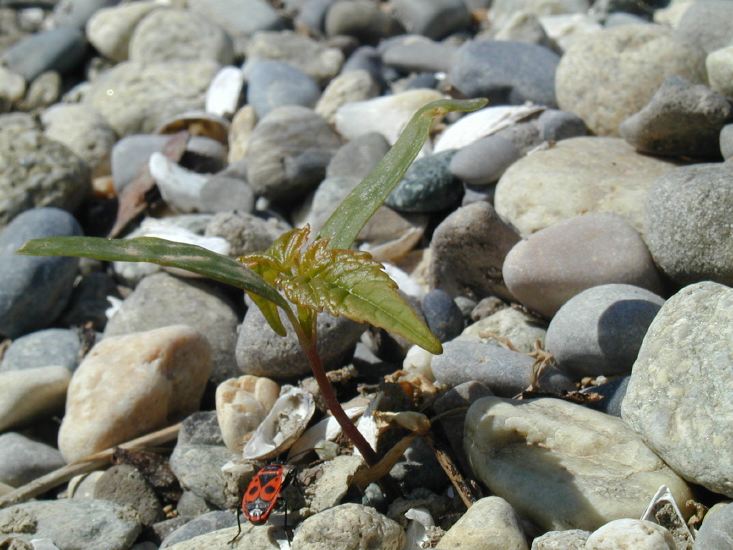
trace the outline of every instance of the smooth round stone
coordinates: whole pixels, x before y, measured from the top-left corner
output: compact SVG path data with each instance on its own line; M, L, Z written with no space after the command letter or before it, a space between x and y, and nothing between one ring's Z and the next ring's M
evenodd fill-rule
M685 39L699 46L708 52L730 45L733 40L733 31L728 23L733 17L733 6L725 0L707 0L703 3L692 2L681 17L675 29L678 34Z
M561 109L574 112L580 116L592 132L599 135L618 135L618 128L621 122L643 108L668 76L678 75L694 83L705 83L704 51L675 37L671 29L662 26L650 25L627 25L605 29L591 34L579 36L566 51L557 67L556 80L557 101ZM609 58L616 60L611 71L608 62Z
M63 144L87 163L92 172L98 175L107 175L110 170L110 154L117 137L115 133L102 116L88 106L81 104L56 104L42 113L41 120L44 126L44 134L49 138Z
M163 273L157 273L144 278L124 301L117 312L109 321L105 330L105 337L141 332L181 323L191 326L199 331L205 336L212 348L213 366L212 381L217 382L239 374L234 355L238 317L235 307L223 293L214 287L204 282L186 280Z
M62 80L60 74L54 71L43 72L31 82L23 100L18 103L17 108L25 111L29 111L39 110L50 106L58 101L61 94Z
M680 167L659 178L652 187L646 201L647 230L646 241L655 262L665 274L680 285L703 280L713 280L729 285L733 284L733 248L731 244L733 233L730 223L730 213L733 206L733 171L728 163L720 164L702 164Z
M120 194L125 187L136 178L147 165L150 157L153 153L162 152L165 145L169 140L169 136L150 134L135 134L124 137L115 143L111 151L111 169L116 192Z
M41 74L48 71L53 71L64 74L77 68L84 60L87 44L83 33L74 27L62 26L30 35L10 46L2 55L2 60L8 69L22 76L29 82L33 80Z
M203 548L211 549L218 548L235 548L239 550L257 549L262 550L280 550L281 546L278 543L278 538L282 533L281 528L270 524L256 525L245 521L240 527L236 526L212 531L166 547L169 550L199 550ZM236 538L236 546L232 546L231 541Z
M299 105L305 107L314 107L321 94L320 89L314 80L298 69L287 63L276 61L259 60L248 65L247 75L248 79L247 94L247 102L252 105L259 119L263 118L275 108L287 105Z
M5 483L13 487L19 487L37 478L65 465L65 461L58 450L48 445L33 440L19 433L9 432L0 435L0 482Z
M247 62L262 59L276 60L289 63L315 80L320 85L324 85L338 74L344 61L344 55L339 49L329 46L325 43L314 40L291 31L270 31L256 33L249 41L247 47Z
M76 330L58 329L47 329L28 334L13 341L4 353L0 367L0 371L17 370L58 365L66 367L69 371L73 371L78 365L81 344Z
M275 109L259 122L251 136L246 156L247 166L247 180L256 194L274 200L296 200L318 185L324 176L326 167L332 156L341 144L341 139L322 117L302 106L286 106Z
M333 177L327 177L320 184L311 197L311 204L304 222L311 226L311 231L315 234L321 229L334 211L338 206L361 181L360 177L346 176L335 176ZM295 220L296 225L303 225L299 219Z
M490 135L475 142L456 152L450 162L450 171L455 177L470 185L483 186L497 182L508 167L520 158L520 152L510 140L498 135Z
M496 32L493 37L496 40L529 43L545 47L557 52L558 47L553 40L549 38L537 15L530 12L520 10L512 15Z
M498 26L511 17L519 10L538 16L544 16L566 14L584 13L588 11L590 1L586 0L553 0L549 1L543 0L493 0L491 3L491 16Z
M539 537L535 538L532 542L531 550L586 550L586 541L591 532L577 529L572 530L550 531Z
M560 141L555 146L523 157L508 168L497 185L495 193L495 208L501 218L514 227L525 237L557 223L588 212L610 212L621 216L638 231L645 233L644 199L655 180L676 166L671 162L639 154L624 140L616 138L579 137Z
M429 268L429 281L431 288L441 288L453 296L463 295L481 298L490 295L497 295L507 298L511 296L505 284L501 271L506 255L520 238L510 227L503 223L491 205L485 202L478 202L457 209L443 220L434 232L430 246L431 252Z
M710 86L714 90L725 96L729 97L733 97L733 46L728 46L709 53L706 59L706 65Z
M3 67L0 67L0 112L11 111L13 106L22 100L26 91L26 82L23 77Z
M66 410L59 432L59 448L65 459L70 462L169 425L172 419L197 410L207 381L213 367L210 345L202 334L187 325L173 325L168 327L118 336L107 336L93 347L74 374L68 390Z
M333 79L324 90L315 107L315 111L330 123L334 123L336 113L340 107L349 103L365 101L379 95L379 86L370 73L364 70L345 71Z
M433 357L431 364L432 373L436 381L451 387L470 381L477 381L489 388L494 394L504 397L511 397L525 390L532 382L534 359L526 354L510 350L495 343L485 343L480 341L458 338L443 345L443 354ZM574 388L574 381L552 367L544 371L537 384L545 391L553 391L557 392Z
M724 159L729 160L733 155L733 124L728 124L722 128L719 137L719 141L720 151Z
M733 381L730 375L730 367L725 358L733 354L733 324L731 320L733 309L733 289L720 284L707 281L687 286L666 301L648 330L637 358L622 406L622 417L668 465L687 480L729 497L733 497L733 427L724 412L733 408Z
M446 342L453 339L461 333L464 324L463 315L451 296L446 292L440 289L433 289L426 294L422 299L421 304L421 309L429 328L438 338L442 342Z
M118 62L127 60L130 40L137 24L149 13L160 6L153 2L134 2L101 8L93 14L86 25L86 37L95 49L107 58Z
M558 141L574 137L586 136L587 130L584 122L574 113L551 109L542 112L537 121L540 138L544 141Z
M383 67L381 55L373 46L361 46L354 51L348 58L343 65L341 74L357 70L364 70L368 72L381 88L386 84L383 77Z
M19 256L14 252L30 239L54 236L72 236L81 234L81 230L74 217L64 211L54 208L36 208L20 214L0 232L0 308L0 334L14 338L49 325L60 315L67 303L71 294L79 260L75 258L61 257Z
M210 60L225 65L233 61L233 46L230 38L220 27L206 18L198 16L188 10L174 9L158 9L145 16L135 27L129 43L129 60L148 63L175 61L191 61Z
M527 550L528 546L521 525L521 520L508 502L498 496L489 496L476 501L445 534L435 548L439 550L452 550L458 548L470 548L486 550Z
M48 138L35 128L5 127L0 126L0 158L4 159L0 167L0 227L5 225L22 212L35 207L52 206L71 211L75 210L86 196L89 189L89 171L85 162L63 145Z
M305 27L316 34L325 32L325 21L329 8L338 0L303 0L294 20L297 29Z
M378 548L382 550L401 550L405 544L405 533L398 523L377 512L374 508L353 503L347 503L328 509L308 518L300 524L293 539L293 546L303 548L337 548L341 550L359 550L365 547Z
M207 179L205 184L201 190L200 199L200 212L226 212L234 210L242 212L251 212L254 208L255 198L251 189L243 179L239 179L218 175L213 175Z
M732 109L726 98L703 85L694 85L681 77L668 77L643 109L625 120L619 128L621 136L641 152L666 156L674 156L718 158L719 154L718 138L720 131L730 117Z
M377 133L368 133L349 141L340 148L331 159L326 171L327 177L348 177L365 178L382 159L389 149L389 145L383 136Z
M577 217L558 223L536 233L516 244L507 255L503 267L503 276L509 290L522 304L546 317L552 317L562 305L574 296L591 287L609 283L622 283L641 287L656 293L661 293L661 282L653 261L645 244L638 233L623 219L613 214L597 213Z
M227 159L232 168L235 166L240 166L244 161L252 132L257 122L257 118L252 105L244 105L235 113L230 126L228 142L229 150ZM246 166L244 172L246 176Z
M492 104L521 104L528 101L542 105L555 106L555 73L559 59L558 55L545 47L520 42L472 40L460 47L454 57L449 77L452 84L466 97L488 97Z
M226 528L235 526L237 522L235 517L230 511L216 510L201 515L193 519L175 530L165 537L161 543L160 548L167 548L173 545L213 531L217 531Z
M214 215L208 224L204 233L206 237L216 236L224 238L231 246L230 255L236 257L255 252L260 252L267 249L279 235L292 228L285 223L273 217L266 219L261 218L247 212L222 212Z
M393 17L379 8L379 5L369 0L345 0L347 1L331 2L325 16L324 27L327 36L332 37L342 35L353 36L363 43L376 43L381 39L398 33L402 29Z
M471 23L471 16L466 6L462 0L434 0L427 2L420 0L393 0L392 4L397 18L408 32L423 35L433 39L440 39L452 33L467 29Z
M593 287L579 293L565 303L552 318L547 331L546 348L556 359L559 369L575 377L624 374L630 372L648 327L664 302L663 298L645 289L623 284L607 284Z
M50 539L60 548L96 548L108 550L127 550L131 547L141 531L139 520L133 510L107 501L94 499L58 499L60 500L35 501L15 505L0 510L0 525L4 525L3 534L29 542L33 539Z
M657 524L649 521L625 518L612 521L599 528L588 537L585 548L589 550L607 550L623 548L645 550L676 550L677 546L674 539L668 530Z
M451 67L456 48L451 45L434 41L419 35L406 35L400 40L390 44L385 48L382 54L383 63L406 73L413 72L425 72L429 73L442 72L449 72Z
M122 506L128 506L136 510L143 525L149 526L163 518L163 510L161 504L153 488L137 468L127 464L112 465L113 466L104 472L96 482L94 488L94 498L115 503Z
M546 333L545 324L535 316L516 308L510 307L502 307L497 311L493 312L465 328L460 335L460 339L470 339L483 342L496 343L503 341L508 341L518 351L525 353L535 351L537 341L540 345L544 345Z
M0 387L4 388L0 395L0 432L16 426L24 425L40 417L57 414L62 410L71 375L67 368L60 366L48 366L29 369L13 370L0 372Z
M219 68L218 63L208 60L196 61L171 61L156 63L150 63L131 61L120 63L92 82L85 100L106 119L119 136L137 133L153 132L164 122L183 112L199 110L204 108L206 90Z
M451 150L423 157L415 161L385 201L386 205L401 212L418 213L427 213L443 211L453 208L459 204L463 194L463 188L450 171L449 166L455 152Z
M176 509L180 517L191 519L215 510L213 506L204 499L191 491L184 490L176 506Z
M692 496L688 485L643 443L641 438L620 419L560 399L544 398L520 401L485 396L474 402L468 410L465 426L464 447L474 474L496 495L507 500L519 514L546 530L580 529L593 530L610 521L630 516L641 517L651 499L662 483L669 487L678 505L683 505Z
M729 550L733 549L733 504L729 503L719 510L709 512L705 517L702 525L698 531L694 546L694 550L704 550L709 549Z

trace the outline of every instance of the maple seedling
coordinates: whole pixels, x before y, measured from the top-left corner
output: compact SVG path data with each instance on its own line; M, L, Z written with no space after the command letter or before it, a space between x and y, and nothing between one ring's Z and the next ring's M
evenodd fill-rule
M244 290L262 312L270 327L282 337L287 333L281 318L282 313L292 327L308 360L326 405L368 465L373 466L378 460L376 453L344 412L327 377L317 350L317 314L322 311L372 325L397 334L435 354L442 353L441 343L398 292L397 286L370 254L350 249L360 231L401 179L422 148L434 121L452 111L470 112L486 105L486 99L461 100L443 99L428 104L415 113L397 141L377 166L339 205L311 243L309 227L290 230L279 237L267 251L234 259L200 247L151 237L113 240L93 237L49 237L28 241L17 252L30 255L87 257L105 261L124 261L147 262L186 270Z

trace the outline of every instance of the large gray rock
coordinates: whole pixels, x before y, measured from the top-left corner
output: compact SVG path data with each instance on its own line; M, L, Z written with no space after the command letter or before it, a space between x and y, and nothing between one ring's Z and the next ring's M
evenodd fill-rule
M706 550L710 549L721 550L733 550L733 504L728 503L718 510L711 509L705 517L702 525L698 531L695 541L694 550Z
M676 28L677 33L683 38L696 44L707 52L730 45L733 40L733 30L729 23L733 17L733 5L725 0L706 0L702 2L692 2L681 17Z
M475 402L468 411L465 426L464 447L474 473L494 494L507 500L519 514L546 530L578 529L593 530L612 520L627 517L640 517L661 484L668 485L680 507L691 497L690 487L645 445L641 438L620 419L565 401L547 398L524 401L516 401L494 397L484 397Z
M69 371L73 371L79 364L81 347L79 336L76 330L51 328L30 333L13 341L6 350L0 363L0 371L34 368L58 365L66 367Z
M86 41L83 33L78 29L68 26L63 26L29 35L6 49L2 56L3 64L14 72L23 76L27 81L31 81L43 73L49 71L64 73L71 71L81 64L86 52Z
M94 485L94 498L108 501L123 506L128 506L136 510L143 525L149 526L163 518L163 511L162 506L153 488L138 469L128 464L117 464L106 470L96 481Z
M687 286L666 301L648 330L636 361L622 406L622 417L673 470L686 479L718 493L733 497L733 425L727 412L733 408L733 379L729 358L733 352L733 289L708 281Z
M559 369L576 377L623 374L630 372L637 355L647 328L664 302L663 298L645 289L625 284L607 284L590 288L573 297L560 308L551 321L547 331L546 348L556 359Z
M646 202L647 244L655 262L664 273L678 284L683 284L710 279L728 285L733 284L733 228L730 222L730 215L733 210L733 168L729 163L719 164L702 164L680 167L659 178L650 189Z
M704 50L675 37L671 29L657 25L624 25L578 36L561 59L556 71L556 91L558 103L561 109L574 112L579 115L593 132L599 135L618 135L618 128L621 122L644 107L666 77L676 75L687 79L694 83L706 83Z
M58 450L41 442L35 441L19 433L13 432L8 432L0 435L0 482L14 487L18 487L65 465L65 461Z

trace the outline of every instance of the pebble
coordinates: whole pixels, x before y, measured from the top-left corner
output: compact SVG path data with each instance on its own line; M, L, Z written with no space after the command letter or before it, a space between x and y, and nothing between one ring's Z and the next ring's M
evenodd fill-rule
M673 169L675 165L670 162L637 153L627 142L617 138L578 137L560 141L552 147L538 151L517 161L506 170L496 187L494 206L501 218L516 228L525 237L558 222L589 212L612 212L626 219L637 231L644 232L644 200L649 189L657 178Z
M257 122L257 118L253 107L249 105L243 105L234 115L231 122L229 133L229 150L227 159L230 164L230 170L244 165L244 172L246 176L246 163L245 158L251 135Z
M435 230L430 246L431 252L429 270L429 279L431 288L441 288L453 296L464 295L479 298L494 294L506 298L511 296L505 284L501 271L506 255L520 238L510 227L503 223L490 204L483 202L478 202L457 209L445 218Z
M574 112L580 116L592 132L598 135L617 135L620 123L643 108L667 77L676 75L695 83L705 83L704 51L676 37L671 29L658 25L644 25L627 25L605 29L577 38L561 58L556 74L556 86L557 102L561 109ZM609 70L608 59L616 60L613 71Z
M405 534L399 524L377 512L374 508L352 503L347 503L326 510L308 518L300 524L293 538L292 545L302 550L319 550L323 548L337 548L341 550L360 550L364 548L379 548L383 550L402 550L405 543Z
M219 510L206 513L193 519L182 526L176 529L164 538L160 546L161 549L170 547L178 543L189 540L204 534L230 527L236 524L236 516L229 511L222 511Z
M436 381L451 387L470 381L476 381L486 385L496 396L511 397L523 392L533 381L533 369L534 359L528 355L508 349L495 343L461 339L457 339L443 344L444 354L433 357L431 364L432 373ZM546 369L540 378L539 384L544 391L557 392L574 388L573 380L554 369Z
M582 390L581 393L596 393L603 398L600 402L592 402L587 405L594 409L617 417L621 417L621 406L626 393L630 377L628 375L597 386L591 386Z
M408 169L403 177L385 201L386 205L400 212L415 213L427 213L453 210L460 202L463 195L463 188L448 168L456 151L445 151L432 155L428 155L416 160Z
M546 317L552 317L565 302L584 290L601 284L616 283L635 285L659 294L661 290L661 281L648 250L640 235L624 220L615 214L597 213L581 216L557 223L532 235L516 244L507 255L503 267L503 276L509 290L522 304ZM567 242L574 242L574 247L568 247Z
M488 97L492 104L506 104L521 105L527 101L552 107L556 106L555 91L555 72L560 58L557 54L542 46L519 42L497 41L469 41L458 49L453 60L449 78L453 86L466 97Z
M0 334L14 338L48 326L61 314L70 297L79 262L77 258L18 256L14 252L30 239L52 236L67 236L78 235L82 232L78 223L71 214L56 208L35 208L18 215L0 231L0 278Z
M154 490L146 480L139 470L129 464L119 464L111 467L104 472L95 483L94 490L94 498L115 503L121 506L128 506L136 511L139 517L139 521L145 526L149 526L163 518L163 510L160 502Z
M332 37L341 35L352 36L361 42L374 43L382 39L398 33L402 28L391 15L380 9L378 5L368 0L347 0L336 2L330 2L325 14L323 28L327 36Z
M720 458L731 456L732 426L721 412L731 408L731 381L724 358L731 354L731 331L730 314L733 301L733 290L717 283L706 281L685 287L666 301L650 326L639 352L622 406L622 417L671 468L681 476L714 492L733 497L733 476L729 461Z
M215 510L215 508L203 498L188 490L183 490L180 498L176 506L176 510L180 517L191 519Z
M420 35L407 35L399 40L389 43L382 52L382 59L384 64L404 72L424 72L428 73L443 72L449 72L453 63L456 48L443 42L436 42Z
M90 18L86 26L86 37L96 50L107 58L119 62L124 61L128 59L130 40L138 23L153 10L159 7L156 3L147 1L129 3L104 7L95 12Z
M718 139L719 133L731 114L731 106L726 98L703 85L694 85L681 77L670 77L665 80L646 106L637 113L626 119L619 127L620 135L641 152L665 156L672 156L718 158L719 154Z
M504 137L494 134L480 139L458 151L452 158L450 164L450 171L457 178L470 185L479 186L486 186L497 182L509 166L520 158L520 152L512 142Z
M248 80L247 93L247 101L254 109L258 119L262 119L275 108L287 105L298 105L310 108L314 107L321 94L318 84L310 77L298 69L287 63L279 61L257 60L248 65L247 76Z
M705 280L711 280L729 285L733 284L733 248L729 245L732 234L729 215L733 204L733 184L730 165L726 164L701 164L676 168L658 179L649 191L646 202L647 231L646 240L655 262L664 274L680 285Z
M727 23L733 16L733 7L724 0L708 0L703 4L692 2L678 21L675 31L684 39L697 45L708 53L722 47L730 45L733 40L733 31Z
M728 46L710 52L706 58L706 66L710 87L715 91L727 97L733 96L733 84L730 83L733 81L733 46Z
M203 548L214 550L280 550L282 546L278 542L278 536L282 536L281 529L272 525L254 525L246 521L241 527L241 534L236 526L207 533L166 547L170 550L199 550ZM231 542L237 535L238 537L235 542Z
M570 530L556 531L550 531L534 539L532 543L531 550L586 550L586 540L591 533L587 531L575 529Z
M301 106L292 105L276 108L257 124L250 138L246 156L247 168L247 180L255 193L272 200L282 199L292 201L302 196L317 186L323 178L327 164L341 144L341 139L322 117L311 110Z
M625 284L606 284L590 288L579 293L565 303L552 318L547 331L546 348L554 356L560 370L576 377L625 374L631 371L646 331L664 302L663 298L645 289Z
M147 167L150 156L156 152L161 152L170 138L166 136L149 134L134 134L124 137L115 143L111 150L111 171L116 192L120 194L125 187L130 183Z
M0 432L10 428L27 424L31 421L59 412L63 407L71 377L69 370L61 366L48 366L35 368L0 372L0 387L4 388L0 395Z
M290 229L289 225L273 217L264 219L252 214L244 212L222 212L214 215L206 226L205 236L216 236L224 238L230 245L230 255L236 257L251 253L262 251L268 248L280 234Z
M52 206L71 211L77 210L89 191L89 169L85 162L65 146L47 137L37 128L17 128L0 126L0 156L4 160L0 168L0 227L6 225L20 213L34 207Z
M451 296L446 292L440 289L433 289L423 296L421 303L421 309L429 328L438 338L442 342L450 341L461 333L464 327L463 314Z
M62 26L30 35L12 45L2 53L2 61L7 68L23 77L26 81L30 82L46 71L55 71L61 73L67 73L73 71L83 62L86 52L86 41L83 33L74 27L68 26Z
M662 483L669 487L680 506L690 498L690 488L644 444L641 438L620 419L569 402L550 398L516 401L494 397L484 397L474 402L466 416L464 446L475 475L496 495L507 500L521 516L548 530L578 529L593 530L612 520L627 517L640 517Z
M508 341L515 350L525 353L535 351L537 342L544 345L547 330L544 321L520 309L511 307L504 307L470 325L463 330L460 338L478 340L484 342L495 342Z
M213 366L210 346L202 334L185 325L175 325L158 329L118 336L107 336L92 349L75 372L68 390L66 410L59 432L59 448L68 463L155 430L168 426L175 418L198 409L205 385Z
M663 527L649 521L623 518L612 521L601 527L591 534L586 541L585 550L676 550L677 546L671 534Z
M294 20L296 28L306 28L314 34L323 34L325 31L325 21L329 8L338 0L302 0Z
M342 67L341 74L357 70L366 70L378 84L380 88L384 87L385 83L383 72L385 68L382 62L381 55L373 46L359 46L344 63Z
M720 150L722 155L725 160L729 160L733 155L733 124L729 124L724 126L720 133L719 139L720 143Z
M498 496L489 496L476 501L445 534L435 548L439 549L448 550L459 548L470 548L476 550L527 550L528 546L521 525L521 520L508 502Z
M303 222L296 218L296 225L303 225L307 223L310 226L313 233L317 233L321 229L335 209L360 182L360 178L347 176L326 177L319 185L315 192L311 195L310 208Z
M58 500L28 502L8 507L0 510L0 532L24 541L41 538L50 539L60 548L82 548L90 550L128 550L140 534L141 527L134 510L107 501L92 499L62 499Z
M389 149L389 144L380 133L368 133L349 141L339 148L329 163L326 173L327 177L349 177L362 178L366 177L385 155Z
M587 129L583 120L574 113L552 109L549 109L542 112L537 119L537 123L540 139L544 141L558 141L574 137L586 136Z
M717 550L731 550L733 547L733 504L727 503L720 509L715 511L711 510L705 517L702 525L699 529L695 541L694 550L705 550L709 548L714 548Z
M219 68L216 62L209 60L181 61L172 61L147 63L135 61L128 61L117 64L91 83L85 101L100 113L120 137L135 133L153 132L165 121L183 112L204 108L206 90Z
M369 100L379 94L379 86L369 72L360 69L344 72L333 79L324 90L317 102L315 108L315 112L320 115L330 123L334 123L336 114L341 107L349 103Z
M81 345L79 336L75 330L51 328L30 333L14 340L6 350L0 363L0 372L52 366L62 366L73 372L80 362Z
M408 32L426 36L433 39L440 39L452 33L467 29L471 23L470 13L462 0L434 0L428 3L418 0L393 0L392 4L397 18Z
M515 0L493 0L491 3L491 14L498 24L503 20L512 16L518 9L539 16L543 16L553 14L568 14L583 13L588 10L590 2L587 0L554 0L550 3L539 0L521 0L518 2Z
M234 356L234 347L236 340L236 329L239 319L235 307L223 293L208 283L182 279L165 273L156 273L143 279L129 296L125 299L117 312L109 321L105 330L105 337L121 335L157 329L177 324L185 324L199 331L211 346L213 368L212 381L217 382L240 374Z
M241 372L256 376L266 376L276 380L310 373L310 366L290 326L286 325L288 333L286 337L280 337L271 330L258 308L253 306L248 309L240 328L236 346L236 358ZM345 357L349 356L366 327L343 317L333 317L325 313L320 313L317 321L318 348L325 370L342 365Z
M4 67L0 67L0 112L10 111L14 104L18 104L24 97L26 90L26 83L24 77L9 70Z
M0 435L0 482L4 483L13 487L19 487L39 477L64 466L65 462L58 450L46 444L31 439L20 433L12 432L7 432Z
M523 42L545 47L551 50L556 51L560 48L550 39L540 21L538 16L528 11L519 10L503 23L494 36L494 40L499 40L515 42Z

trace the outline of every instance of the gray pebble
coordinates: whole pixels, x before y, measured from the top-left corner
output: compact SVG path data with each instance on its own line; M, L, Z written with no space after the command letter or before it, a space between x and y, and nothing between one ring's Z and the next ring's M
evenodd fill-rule
M236 514L238 510L233 513L230 511L212 511L204 514L189 521L169 534L161 543L160 548L166 548L175 544L209 532L237 525Z
M87 47L85 36L79 29L69 26L63 26L30 35L14 44L4 52L2 59L10 70L21 75L30 82L46 71L55 71L61 73L70 72L82 63Z
M327 13L329 9L337 0L304 0L295 17L295 24L300 27L305 27L317 34L323 34L325 31L325 22Z
M95 12L103 8L111 6L117 3L117 0L61 0L54 6L53 19L57 26L72 26L84 30L85 26L87 22Z
M225 212L236 211L245 213L253 211L255 203L254 193L247 183L243 180L217 174L209 177L201 190L200 199L201 212Z
M590 408L621 418L621 408L626 392L630 378L630 376L625 376L597 386L592 386L581 390L581 393L594 393L598 394L603 398L598 402L593 402L589 403Z
M381 134L375 132L371 132L357 137L340 147L329 162L326 172L326 177L355 177L361 179L367 176L371 171L382 159L389 149L389 144Z
M381 55L373 46L361 46L352 53L345 62L342 68L342 73L345 72L359 70L364 70L368 72L374 81L378 83L380 87L384 87L385 81L383 74L383 67Z
M176 506L176 509L180 517L189 518L193 518L214 510L214 507L203 498L190 491L184 490Z
M151 154L155 152L161 152L170 136L146 134L136 134L123 137L114 144L111 154L111 165L114 184L118 194L132 181L136 178L141 171L146 168Z
M463 195L463 188L450 171L449 166L455 151L449 150L420 158L412 164L390 195L386 199L385 204L401 212L418 213L426 213L444 211L452 208L459 204Z
M507 168L520 157L520 152L510 140L498 135L489 135L459 150L452 159L450 165L450 170L454 176L471 185L482 186L497 182Z
M222 212L215 214L205 229L205 236L218 236L224 238L231 246L230 255L234 257L266 250L278 236L290 229L289 225L273 217L265 219L250 213L234 211L236 212Z
M112 466L104 472L96 482L94 488L94 498L132 507L137 511L142 524L148 526L163 518L163 512L161 504L154 490L139 471L135 467L125 464Z
M318 84L310 77L292 65L281 61L257 60L248 65L246 71L248 80L247 93L247 102L254 108L258 118L262 119L275 108L287 105L299 105L305 107L314 107L321 94Z
M440 289L433 289L426 294L422 299L421 304L421 308L429 328L438 338L442 342L446 342L453 339L461 333L464 327L463 314L451 296L446 292Z
M456 48L448 44L434 41L422 36L403 35L399 40L391 41L389 45L382 50L382 57L384 64L404 72L425 72L429 73L440 72L448 72L451 67Z
M733 503L728 503L719 510L715 511L706 515L695 539L694 550L733 550Z
M58 365L63 366L72 371L78 366L81 344L76 330L60 329L45 329L28 334L13 341L3 356L0 365L0 371L25 369Z
M355 37L362 43L376 43L381 39L399 33L402 27L390 14L380 9L379 5L369 0L344 0L330 4L326 15L324 28L327 36L332 37L342 35Z
M729 23L733 18L733 4L725 0L707 0L703 2L693 2L685 11L674 30L684 39L698 45L708 53L728 45L733 41L733 29Z
M727 160L733 157L733 124L728 124L722 128L719 135L719 143L720 151L724 159Z
M587 135L587 129L582 119L573 113L569 112L552 109L547 109L538 117L537 121L540 137L543 141L559 141L565 139Z
M0 482L4 483L13 487L19 487L37 478L65 465L65 461L58 450L48 445L31 439L19 433L9 432L0 435Z
M419 34L435 39L440 39L451 33L463 30L469 27L471 20L470 14L463 0L434 0L427 2L420 0L393 0L392 5L395 10L398 19L410 33Z
M426 489L439 494L444 491L449 481L437 460L433 451L421 438L416 438L410 445L404 453L405 460L398 461L390 471L390 477L398 481L400 485L406 493L418 489Z
M102 332L107 324L106 310L110 308L111 304L108 297L122 299L116 282L113 277L103 272L93 272L84 274L80 281L75 286L67 308L61 316L60 321L64 325L74 327L81 327L89 323L94 330ZM81 264L80 269L83 273L83 268Z

